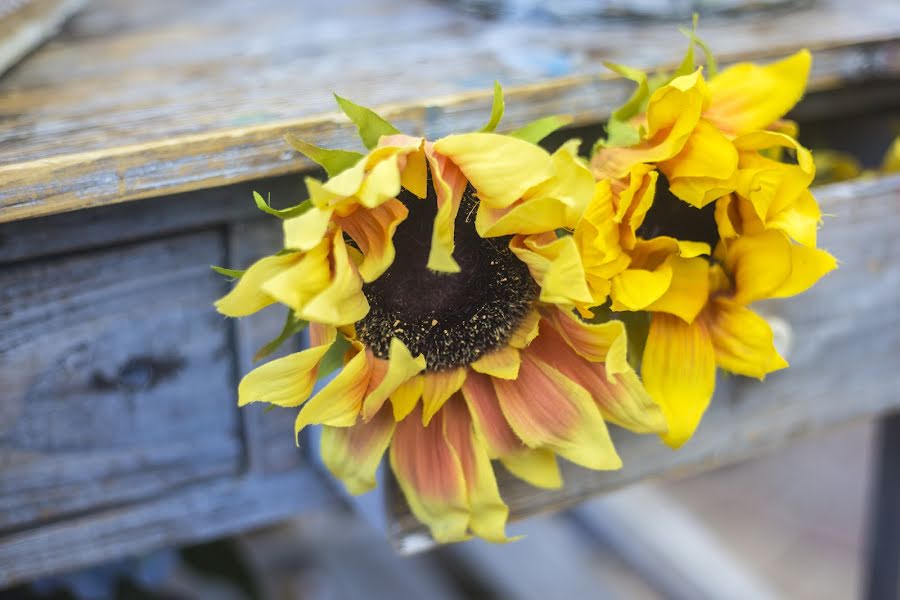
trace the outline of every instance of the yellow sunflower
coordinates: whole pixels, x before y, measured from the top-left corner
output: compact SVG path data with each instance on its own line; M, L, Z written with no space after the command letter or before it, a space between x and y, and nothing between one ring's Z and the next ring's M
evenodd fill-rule
M646 74L617 66L617 70L639 82L638 93L609 121L610 138L597 146L590 165L599 183L583 220L594 224L591 239L574 234L588 279L595 272L607 275L609 298L607 313L644 315L631 321L633 334L641 337L640 373L647 391L663 410L669 428L662 438L675 448L690 439L714 393L716 368L758 378L788 365L773 346L773 334L767 322L747 306L755 301L797 295L837 266L834 257L815 246L822 213L809 189L816 173L811 154L793 138L782 117L802 95L810 65L810 53L803 51L769 66L740 63L705 81L690 52L677 73L651 92ZM625 266L610 269L610 247L619 246ZM604 239L601 253L594 248L593 239Z
M216 307L227 316L244 316L277 302L290 308L284 338L309 322L309 348L264 364L245 376L239 385L239 403L262 402L299 409L296 432L311 424L322 424L321 451L324 462L352 493L364 493L375 486L375 472L385 453L412 510L440 542L459 540L473 534L495 541L504 541L508 510L499 493L491 460L496 459L515 475L541 488L561 486L556 455L591 469L618 469L622 464L611 442L606 421L639 432L664 432L664 418L626 359L627 339L622 322L588 323L573 312L590 306L602 282L585 274L574 231L595 192L595 181L573 142L550 154L534 143L565 121L547 118L505 136L493 133L504 106L498 86L490 123L480 132L450 136L434 141L402 134L375 113L339 98L340 105L358 127L368 154L326 150L298 140L291 143L327 169L328 181L307 180L310 199L294 208L275 212L284 219L284 251L253 263ZM316 383L337 365L342 369L313 396Z

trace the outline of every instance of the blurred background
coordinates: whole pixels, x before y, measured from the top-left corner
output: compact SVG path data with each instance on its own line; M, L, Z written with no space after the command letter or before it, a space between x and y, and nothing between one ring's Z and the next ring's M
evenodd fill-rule
M252 213L249 190L271 191L276 203L295 200L301 173L313 171L280 141L285 129L303 129L321 145L348 147L354 133L331 113L332 89L367 104L392 106L399 123L437 135L484 120L494 79L508 86L509 126L555 111L575 113L577 126L546 141L551 148L571 136L595 140L604 111L626 97L629 87L610 84L600 61L663 67L677 62L685 44L676 31L696 12L723 56L769 60L808 45L815 55L812 92L791 116L800 122L800 141L815 151L821 185L839 183L839 197L852 201L856 184L880 191L884 212L867 218L899 233L900 183L880 184L882 158L900 131L900 2L849 3L842 0L341 0L325 4L298 1L0 0L0 600L207 599L240 600L433 598L792 599L896 598L865 586L873 560L881 558L895 591L900 569L900 509L873 516L900 503L897 481L881 486L879 425L898 405L896 367L900 362L896 304L889 305L847 351L874 369L835 393L842 402L878 396L859 410L838 410L818 380L836 366L799 363L792 389L814 389L823 399L789 431L758 443L744 460L715 449L690 466L659 469L661 475L560 510L539 503L509 529L524 538L502 547L473 541L402 556L388 538L381 495L358 504L333 488L306 447L297 452L290 437L291 413L234 409L234 383L249 366L248 349L278 330L281 320L226 327L209 305L226 285L206 271L208 263L242 266L278 242L276 230ZM842 267L888 294L900 290L895 263L898 236L882 236L867 255ZM883 557L870 554L874 530L894 531ZM817 351L844 359L827 345L854 331L849 325ZM854 319L870 310L863 301L847 304Z

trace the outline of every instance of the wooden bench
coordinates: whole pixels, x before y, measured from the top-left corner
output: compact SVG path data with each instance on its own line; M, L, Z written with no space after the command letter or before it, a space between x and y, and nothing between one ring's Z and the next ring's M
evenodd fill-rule
M632 87L602 68L603 60L648 67L674 64L685 45L673 22L616 20L592 23L490 21L458 11L451 3L343 0L315 6L283 0L217 3L214 10L199 2L95 0L51 42L0 78L0 586L158 548L234 533L308 511L325 510L338 497L309 454L310 443L294 448L291 411L236 408L235 383L251 366L252 352L281 328L278 314L234 322L221 318L210 305L228 286L207 265L243 266L279 244L278 227L252 207L252 189L287 203L301 199L300 174L314 167L281 141L286 130L324 146L356 148L354 128L333 110L331 91L379 108L403 131L434 137L479 126L490 108L490 84L499 79L507 91L506 128L547 114L569 113L580 127L599 123ZM562 491L537 491L508 478L501 485L516 518L563 507L637 480L704 469L773 448L793 438L856 419L877 417L900 407L897 385L900 362L900 177L887 177L820 188L816 193L829 216L821 243L841 259L841 268L804 297L766 307L792 339L791 369L760 384L737 378L724 379L696 439L675 453L652 437L615 436L626 466L620 473L590 473L566 464ZM900 6L892 0L873 0L863 7L825 0L789 12L704 19L701 32L724 62L771 59L808 46L816 57L808 97L795 113L798 120L824 120L900 109ZM897 585L900 527L886 495L885 518L877 523L885 585ZM395 492L388 488L389 533L401 548L420 547L423 533ZM882 479L886 493L900 488L896 467Z

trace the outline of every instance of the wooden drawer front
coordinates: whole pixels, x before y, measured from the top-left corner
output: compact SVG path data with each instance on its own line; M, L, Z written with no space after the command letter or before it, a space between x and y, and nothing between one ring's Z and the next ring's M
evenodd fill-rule
M225 289L220 277L209 271L208 265L225 263L224 238L216 232L204 232L78 254L35 260L0 268L0 530L16 529L69 514L157 495L187 482L238 471L242 459L227 325L210 304Z

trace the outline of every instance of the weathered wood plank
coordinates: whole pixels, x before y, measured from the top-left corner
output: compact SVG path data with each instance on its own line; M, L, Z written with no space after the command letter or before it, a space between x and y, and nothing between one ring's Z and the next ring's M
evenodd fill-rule
M795 437L900 408L900 397L897 393L897 367L900 363L900 266L900 177L828 186L817 191L824 213L831 215L821 233L821 244L841 260L841 267L803 296L769 305L765 309L789 324L791 348L787 356L792 368L769 376L764 383L737 377L726 378L694 438L677 452L669 449L653 436L638 436L619 430L612 432L625 466L621 471L597 473L563 462L564 489L549 491L535 490L497 467L502 493L515 519L568 507L588 498L646 478L677 475L713 467L776 447ZM421 547L422 528L409 513L401 497L394 493L391 508L393 523L390 531L398 546Z
M151 498L146 501L0 537L0 588L40 576L84 567L127 556L138 555L158 548L207 540L257 527L304 512L310 512L327 506L332 497L312 469L299 469L275 476L228 478L192 485Z
M216 232L204 232L151 242L0 267L0 530L16 529L77 513L166 493L188 482L238 472L242 459L227 329L209 304L226 286L206 265L225 261L224 237Z
M579 123L597 122L629 93L630 85L603 72L602 59L651 67L674 62L684 43L672 22L612 20L561 24L536 21L482 20L455 9L451 3L343 0L321 5L272 0L256 3L187 3L163 0L138 8L124 0L99 0L73 22L64 38L41 49L0 83L0 221L8 221L298 171L311 166L282 144L281 135L289 129L323 145L349 147L356 143L352 129L333 112L331 89L381 108L405 131L433 136L479 126L488 112L490 82L499 78L509 90L507 123L511 127L547 113L572 113ZM723 59L766 58L809 45L817 55L810 87L815 90L835 89L875 78L900 76L900 7L892 0L873 0L863 9L838 0L824 0L771 18L764 12L704 21L704 35Z

